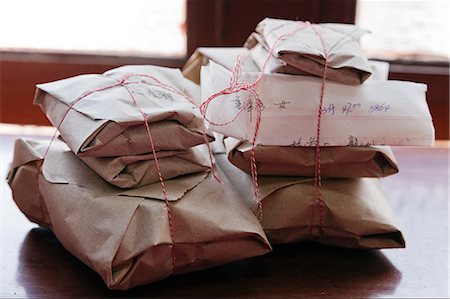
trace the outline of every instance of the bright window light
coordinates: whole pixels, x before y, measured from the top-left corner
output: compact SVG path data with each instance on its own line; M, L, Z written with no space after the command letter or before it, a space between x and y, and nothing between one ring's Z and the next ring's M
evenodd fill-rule
M449 50L449 43L450 29L449 25L450 15L450 1L445 0L441 1L411 1L389 0L391 1L358 0L357 5L356 24L364 28L369 29L372 33L362 37L361 42L362 46L370 57L396 59L439 60L448 60Z
M59 52L140 56L161 56L180 57L186 54L185 12L186 0L166 0L162 1L142 0L75 0L71 1L61 0L0 0L0 50L19 50L45 52Z

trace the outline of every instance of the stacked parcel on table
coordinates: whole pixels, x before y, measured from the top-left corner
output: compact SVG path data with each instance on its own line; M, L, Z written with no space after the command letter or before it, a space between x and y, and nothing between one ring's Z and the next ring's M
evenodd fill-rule
M215 169L216 174L223 177L221 185L214 179L210 170L211 163L206 144L213 138L204 133L197 106L199 87L184 78L179 70L149 66L129 66L112 70L100 75L83 75L38 86L35 100L61 134L62 141L46 142L20 139L16 141L14 158L8 178L16 203L29 219L41 225L51 228L64 247L93 269L99 273L109 288L124 289L162 279L170 275L199 270L269 252L271 248L257 219L242 201L219 169Z
M162 279L171 275L198 270L266 253L272 249L271 244L310 240L326 244L354 248L386 248L405 247L405 242L379 183L379 178L398 173L398 166L389 145L430 145L434 139L434 130L425 98L426 84L387 80L388 64L367 60L357 41L365 31L352 25L338 24L315 24L282 20L264 19L242 48L199 48L189 60L183 70L151 66L124 66L101 74L83 75L37 86L35 104L39 105L60 134L59 140L48 142L20 139L16 141L14 156L8 178L17 205L30 220L51 229L65 248L98 273L109 288L124 289ZM222 145L227 154L216 154L216 165L208 145L213 135L226 137ZM246 87L236 92L229 91L238 83Z
M431 145L434 139L434 129L425 96L427 85L417 83L387 80L388 67L386 63L367 61L357 39L366 32L352 25L338 24L313 24L293 21L264 19L246 42L246 48L200 48L194 53L183 70L186 77L201 83L206 123L211 130L224 135L228 159L217 157L228 177L257 214L262 215L262 225L270 241L276 243L311 240L326 244L355 248L383 248L404 247L405 243L379 182L379 178L397 173L397 164L389 145ZM244 82L252 88L230 92L237 77L237 82ZM252 147L256 163L257 185L252 177ZM259 189L260 200L251 187ZM258 211L258 200L262 202L263 209ZM240 64L240 72L236 71L236 61ZM320 141L317 133L320 119ZM323 101L319 114L321 96Z

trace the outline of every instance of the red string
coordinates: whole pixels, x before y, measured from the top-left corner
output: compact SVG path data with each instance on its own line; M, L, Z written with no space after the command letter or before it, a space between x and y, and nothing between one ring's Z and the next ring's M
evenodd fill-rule
M322 227L323 225L323 208L325 204L322 197L322 185L321 168L320 145L321 121L322 117L323 97L324 99L326 79L328 64L328 51L324 41L323 37L320 32L316 27L316 25L312 25L311 27L319 38L323 48L324 56L324 68L322 76L320 99L319 104L317 117L316 138L315 152L316 156L315 167L314 190L313 195L313 205L311 215L310 235L312 232L312 228L314 224L314 212L316 203L318 204L319 214L319 226Z
M144 112L127 85L133 84L148 83L144 81L136 82L135 81L126 81L133 77L145 77L154 80L157 86L181 96L197 107L196 103L190 98L176 89L160 81L154 77L146 74L127 74L117 83L96 89L88 92L76 99L73 103L69 105L67 110L63 114L49 143L42 158L42 162L39 166L36 176L36 184L42 217L45 219L44 204L39 181L39 176L42 172L43 165L51 146L54 141L61 126L70 111L75 105L88 96L92 94L119 86L124 87L131 98L134 104L137 108L143 119L148 137L149 144L151 148L154 157L159 179L162 189L167 210L171 242L172 242L171 252L172 258L172 268L174 269L176 265L175 244L173 217L168 198L167 191L164 181L160 165L157 157L157 153L147 118ZM213 158L205 130L203 130L205 141L208 146L209 154L211 161L211 169L214 176L217 180L219 180L215 174L213 166Z
M198 107L197 103L187 95L179 91L171 86L164 83L152 76L147 74L141 74L134 73L126 75L123 79L123 82L133 77L143 77L148 78L154 80L157 84L159 86L166 90L170 91L182 97L188 101L196 107ZM202 133L204 142L207 146L211 167L211 172L214 178L220 183L221 181L217 175L215 169L215 165L211 147L207 136L206 129L202 121ZM138 83L148 83L141 81L139 82L127 82L127 84Z
M138 103L126 84L121 84L127 91L140 113L144 121L145 126L147 133L150 146L154 157L160 184L161 184L162 189L164 197L165 205L166 205L169 224L170 235L172 243L171 251L172 259L172 269L174 269L176 265L175 244L175 240L174 233L172 212L170 206L168 198L167 192L159 162L157 158L157 155L153 139L148 122L147 117L141 107Z
M272 46L269 50L266 58L255 81L253 83L241 82L239 80L241 73L241 57L238 56L231 75L229 86L222 90L209 96L200 106L200 111L202 114L205 121L214 126L225 126L235 121L242 111L244 111L247 105L243 105L232 118L233 119L220 123L215 122L207 118L207 110L212 101L222 96L237 93L241 91L246 91L250 93L248 98L251 102L252 107L255 107L256 111L256 115L255 126L252 141L252 148L250 152L250 165L252 180L254 198L258 205L258 218L261 223L263 220L263 205L259 189L255 152L256 142L260 127L261 115L261 109L262 103L256 89L264 74L264 71L272 57L274 51L279 42L293 35L299 30L312 25L308 22L300 23L291 31L281 35L277 38Z

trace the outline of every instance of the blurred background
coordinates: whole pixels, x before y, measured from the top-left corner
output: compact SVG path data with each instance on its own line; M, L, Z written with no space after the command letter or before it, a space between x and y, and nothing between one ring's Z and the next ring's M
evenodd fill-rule
M266 17L271 17L306 20L316 23L331 22L354 23L373 32L361 39L362 46L370 58L391 62L389 78L428 83L427 99L432 113L438 139L449 139L449 71L450 1L314 0L126 0L65 0L0 0L0 123L50 125L38 107L32 106L35 84L41 83L85 73L98 73L125 64L152 64L175 67L181 67L192 52L199 46L241 46L260 20Z

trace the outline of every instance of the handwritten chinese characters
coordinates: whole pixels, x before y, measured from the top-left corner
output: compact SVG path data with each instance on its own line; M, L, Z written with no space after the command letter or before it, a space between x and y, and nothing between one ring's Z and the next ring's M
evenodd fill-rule
M322 113L325 114L331 115L335 115L336 109L335 110L335 105L332 103L331 103L323 107L322 108Z
M295 147L315 147L317 144L317 138L315 137L311 137L303 139L302 137L301 137L296 140L292 140L294 141L290 144L290 146ZM320 146L329 146L329 144L327 143L325 143Z
M289 146L296 147L315 147L317 144L317 138L315 137L303 138L305 137L301 137L292 141L291 145ZM348 139L348 143L347 146L356 147L365 147L372 146L376 144L374 140L368 141L361 141L359 138L352 135L349 135ZM322 146L329 146L330 144L326 142L322 144L319 145Z
M234 108L237 110L244 110L248 112L252 112L254 103L253 105L254 98L252 97L248 97L244 102L241 98L240 95L235 95L235 97L230 101L234 104ZM259 101L259 103L261 111L262 111L265 109L265 105L261 102L263 101Z
M278 103L274 103L272 104L276 106L281 110L288 108L286 106L292 102L289 101L282 100Z
M371 142L363 142L359 141L357 137L350 135L348 139L348 146L371 146L375 144L376 143L372 140Z
M131 91L133 94L137 94L140 95L145 98L152 98L160 100L164 100L173 102L174 100L173 96L169 93L163 90L160 90L144 81L140 82L144 84L149 85L151 85L147 87L141 86L143 85L139 86Z

